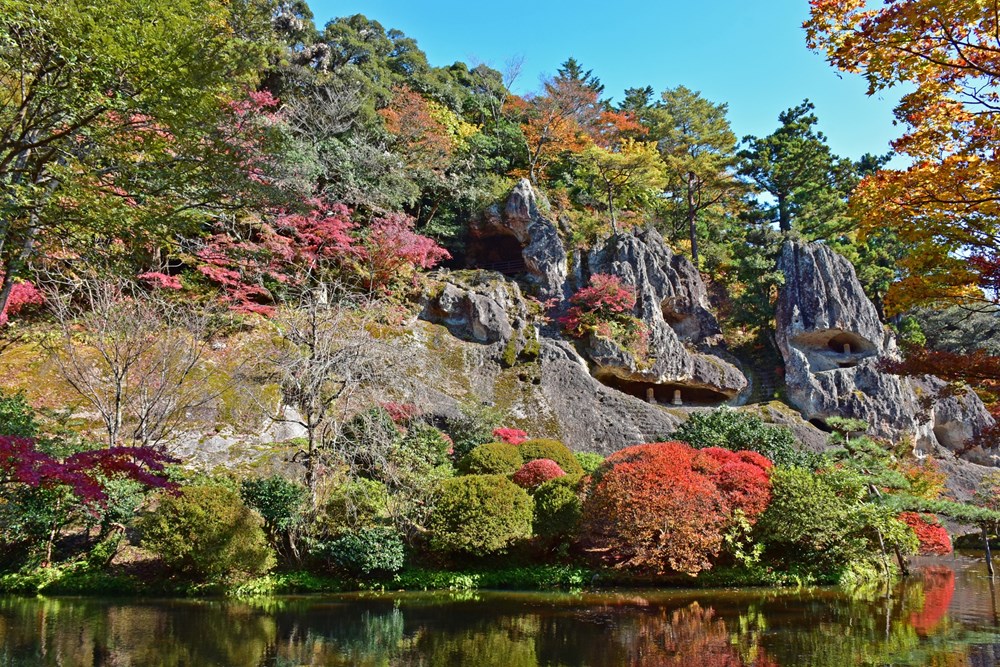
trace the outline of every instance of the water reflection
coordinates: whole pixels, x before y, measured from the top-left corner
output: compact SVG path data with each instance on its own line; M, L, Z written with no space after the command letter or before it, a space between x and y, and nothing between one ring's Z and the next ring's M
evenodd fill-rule
M316 598L286 598L253 604L218 601L93 600L80 598L0 599L0 667L45 666L87 667L180 666L416 665L434 667L469 665L516 667L590 665L770 667L774 666L921 665L956 667L1000 664L995 591L976 560L926 560L913 577L886 594L877 587L850 595L831 589L803 591L746 590L685 593L657 591L574 594L515 593L356 595Z

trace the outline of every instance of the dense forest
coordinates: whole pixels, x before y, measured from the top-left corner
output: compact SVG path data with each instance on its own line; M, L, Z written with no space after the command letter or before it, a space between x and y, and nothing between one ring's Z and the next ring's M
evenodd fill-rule
M894 374L938 376L996 406L1000 347L994 306L999 274L996 198L999 57L988 42L998 19L979 7L906 0L876 11L855 0L813 0L805 38L835 66L867 77L871 91L908 83L896 115L905 132L892 148L910 166L889 170L892 153L846 158L832 153L812 103L791 96L768 136L736 136L725 104L684 86L607 91L597 72L568 55L532 94L513 93L521 65L431 65L415 39L358 14L317 26L302 0L0 0L0 363L8 368L0 409L0 566L9 572L7 588L33 590L68 571L78 576L149 563L194 582L262 575L277 564L307 587L302 570L363 578L391 574L413 561L412 585L426 585L434 567L558 563L542 583L577 582L583 565L643 573L693 575L720 566L754 581L824 580L887 571L920 543L929 552L951 547L932 511L992 530L998 520L997 479L988 478L972 506L945 499L943 473L894 444L867 438L864 423L828 420L833 454L805 453L789 431L725 409L692 417L662 445L634 444L605 459L511 427L510 416L474 403L447 419L425 419L404 378L393 374L392 339L413 317L433 271L504 270L518 258L501 245L486 247L470 232L484 211L502 204L524 178L574 258L619 235L652 228L703 277L728 346L778 360L773 334L781 245L788 239L820 242L850 260L867 296L898 337L903 354L884 365ZM279 474L195 470L164 451L186 420L210 403L224 403L233 422L256 411L298 428L289 465ZM642 355L642 326L630 317L636 294L608 277L596 276L570 300L529 299L539 324L561 323L569 336L602 335ZM39 390L36 357L61 384ZM677 523L669 535L656 526L665 515ZM992 430L975 444L994 449Z

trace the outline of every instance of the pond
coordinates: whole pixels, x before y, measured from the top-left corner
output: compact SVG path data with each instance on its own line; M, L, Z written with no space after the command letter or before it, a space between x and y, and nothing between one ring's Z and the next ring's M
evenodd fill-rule
M701 591L628 590L583 593L440 592L286 597L251 603L222 600L179 600L63 598L0 598L0 667L45 666L169 666L173 667L333 665L524 666L782 666L919 665L980 667L1000 664L1000 622L995 594L981 561L972 555L918 560L913 576L893 588L888 599L884 590L847 592L828 588L801 590L750 589Z

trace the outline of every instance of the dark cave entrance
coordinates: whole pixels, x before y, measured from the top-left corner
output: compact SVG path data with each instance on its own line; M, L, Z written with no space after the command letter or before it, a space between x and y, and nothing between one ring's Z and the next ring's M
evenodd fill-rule
M680 392L681 406L713 407L719 406L729 401L731 397L727 394L704 387L688 385L681 383L667 383L661 384L628 380L609 374L602 374L596 377L604 385L648 402L651 395L656 404L668 406L675 405L674 400L676 390Z
M527 267L522 254L522 247L519 241L513 236L496 234L487 236L470 238L467 244L467 268L475 268L495 271L512 276L523 274L527 272Z

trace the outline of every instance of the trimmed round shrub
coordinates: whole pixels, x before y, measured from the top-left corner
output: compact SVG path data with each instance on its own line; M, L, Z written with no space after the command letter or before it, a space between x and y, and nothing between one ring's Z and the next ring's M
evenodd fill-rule
M530 537L533 517L533 502L527 492L502 475L468 475L443 481L429 523L431 548L444 552L459 552L475 556L481 556L500 552L520 540Z
M397 572L402 568L404 560L404 543L399 533L391 527L375 526L345 532L330 540L319 544L313 551L313 555L326 559L348 574L355 576L378 574L389 574Z
M535 506L533 528L536 535L547 538L560 538L575 534L580 521L582 509L575 482L569 478L564 476L543 483L535 491L533 495Z
M478 445L466 457L461 460L459 467L461 471L467 474L482 475L511 475L520 468L524 461L519 447L508 443L500 442Z
M549 459L557 463L562 470L570 477L579 477L583 475L584 471L574 454L565 444L553 439L532 439L521 444L518 448L524 462L540 459Z
M547 481L567 475L559 466L559 465L550 459L535 459L524 464L513 474L512 481L520 487L530 490Z
M193 579L206 581L233 580L264 574L274 565L274 556L268 545L260 517L245 505L237 492L221 486L187 486L180 489L178 495L163 495L156 510L144 517L140 524L143 535L141 545L146 549L160 557L169 568Z
M586 475L589 475L594 473L606 459L602 455L590 452L574 452L574 456Z

